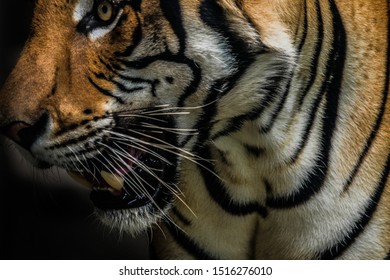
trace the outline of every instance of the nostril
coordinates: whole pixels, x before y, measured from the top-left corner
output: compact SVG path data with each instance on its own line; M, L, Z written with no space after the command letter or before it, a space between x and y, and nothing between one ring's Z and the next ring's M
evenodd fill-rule
M35 124L31 125L27 124L28 123L18 121L13 123L2 129L3 133L8 137L23 147L29 149L31 146L44 131L47 126L49 119L48 114L43 114Z
M14 122L6 127L2 130L5 136L6 136L17 143L20 144L24 141L22 141L23 136L21 135L23 130L27 129L31 126L23 122Z

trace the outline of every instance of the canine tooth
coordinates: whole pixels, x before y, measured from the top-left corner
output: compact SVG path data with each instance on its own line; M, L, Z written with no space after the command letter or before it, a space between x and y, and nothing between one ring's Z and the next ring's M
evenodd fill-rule
M104 180L114 189L120 191L123 187L124 183L124 179L122 177L109 173L105 171L101 171L101 175Z
M94 186L81 175L78 173L70 171L66 172L69 174L71 178L72 178L77 182L89 188L93 188Z

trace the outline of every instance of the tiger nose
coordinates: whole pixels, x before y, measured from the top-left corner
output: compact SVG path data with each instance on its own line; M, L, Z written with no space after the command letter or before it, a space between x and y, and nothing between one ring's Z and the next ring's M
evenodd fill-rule
M48 124L49 118L48 114L43 114L38 120L38 121L31 125L21 121L14 122L1 129L1 131L4 135L12 140L24 148L29 150L32 145L39 137L39 136L43 134Z

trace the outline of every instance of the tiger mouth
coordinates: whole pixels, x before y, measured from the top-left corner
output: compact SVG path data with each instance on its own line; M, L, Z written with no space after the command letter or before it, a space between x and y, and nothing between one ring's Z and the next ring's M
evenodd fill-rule
M166 175L168 170L172 165L163 151L156 149L141 150L127 145L121 145L115 144L118 157L112 160L112 156L104 152L95 158L82 163L83 166L88 167L93 166L92 170L89 168L79 171L68 171L72 178L91 189L90 199L98 209L107 210L134 209L150 205L158 209L162 209L170 201L172 194L170 187L169 180ZM150 138L143 141L150 141Z

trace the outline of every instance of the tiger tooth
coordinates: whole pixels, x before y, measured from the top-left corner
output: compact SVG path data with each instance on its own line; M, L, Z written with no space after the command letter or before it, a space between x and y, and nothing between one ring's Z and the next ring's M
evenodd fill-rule
M89 188L93 188L94 186L81 175L78 173L70 171L67 171L67 172L70 176L72 178L77 182Z
M122 177L109 173L105 171L101 171L100 175L101 175L104 180L114 189L118 191L119 191L123 188L124 184L124 180Z

